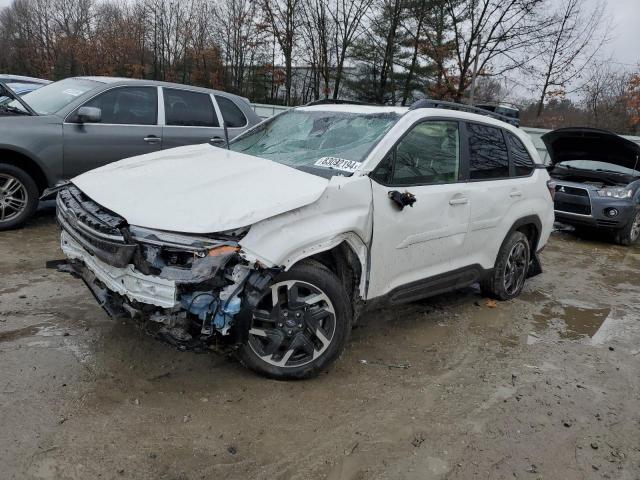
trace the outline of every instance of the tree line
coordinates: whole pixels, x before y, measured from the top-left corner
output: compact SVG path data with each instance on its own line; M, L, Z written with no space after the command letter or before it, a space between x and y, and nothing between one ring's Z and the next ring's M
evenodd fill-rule
M607 42L608 27L603 3L588 4L580 0L115 0L16 0L0 13L0 71L57 79L75 75L107 75L156 79L218 88L248 97L255 102L294 105L325 98L350 98L370 102L407 105L419 98L429 97L463 102L498 101L515 96L505 79L516 79L527 103L532 122L546 122L545 108L579 91L585 98L579 105L586 112L594 107L586 100L587 84L593 90L605 81L589 78L603 44ZM624 131L637 131L640 119L632 97L637 76L630 75L621 91Z

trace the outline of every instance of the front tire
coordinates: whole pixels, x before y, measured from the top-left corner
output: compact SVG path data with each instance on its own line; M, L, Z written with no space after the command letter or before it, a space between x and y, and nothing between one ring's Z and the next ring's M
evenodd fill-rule
M483 280L480 284L483 295L500 300L508 300L514 298L520 294L524 285L529 268L531 255L529 240L522 232L516 231L511 233L500 249L494 269L489 278Z
M637 243L640 238L640 207L635 211L633 216L625 227L618 232L615 239L617 243L624 246L628 246Z
M32 216L36 209L38 204L38 189L34 180L23 170L13 165L4 163L0 163L0 231L13 229L22 225L26 220Z
M351 329L352 315L348 297L338 277L329 270L316 264L304 262L277 276L254 310L247 342L239 347L239 358L245 366L262 375L277 379L300 379L314 377L338 359L344 348Z

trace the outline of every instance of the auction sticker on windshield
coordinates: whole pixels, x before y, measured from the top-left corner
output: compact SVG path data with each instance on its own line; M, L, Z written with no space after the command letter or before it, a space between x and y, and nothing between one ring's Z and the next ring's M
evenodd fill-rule
M362 163L360 162L344 159L336 157L322 157L316 161L314 165L353 173L360 167Z
M81 95L85 92L84 91L77 89L69 88L64 90L63 89L62 93L65 94L76 97Z

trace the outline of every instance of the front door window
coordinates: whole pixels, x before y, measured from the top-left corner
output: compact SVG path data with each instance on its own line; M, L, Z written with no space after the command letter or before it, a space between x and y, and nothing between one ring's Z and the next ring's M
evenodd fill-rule
M119 87L107 91L90 100L83 105L87 107L95 107L101 109L101 121L96 123L109 124L134 125L156 125L157 121L157 88L153 87ZM78 123L77 118L74 114L69 120L72 123Z

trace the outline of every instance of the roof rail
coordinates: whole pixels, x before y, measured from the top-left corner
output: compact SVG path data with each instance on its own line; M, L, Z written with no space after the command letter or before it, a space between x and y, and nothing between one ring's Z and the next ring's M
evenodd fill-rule
M309 102L303 106L329 105L333 105L332 104L336 105L345 104L349 105L370 106L381 106L378 104L370 103L359 101L343 99L325 99L321 99Z
M519 128L520 124L519 119L512 118L485 109L463 104L445 101L429 99L423 99L415 102L410 106L410 110L413 110L421 108L439 108L460 111L482 115L497 119L510 124Z

